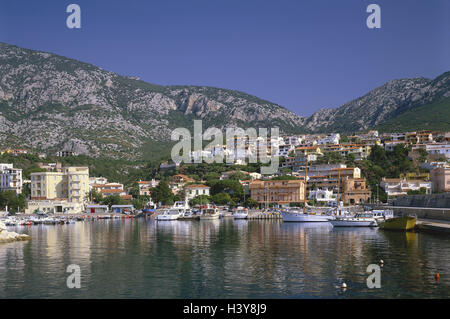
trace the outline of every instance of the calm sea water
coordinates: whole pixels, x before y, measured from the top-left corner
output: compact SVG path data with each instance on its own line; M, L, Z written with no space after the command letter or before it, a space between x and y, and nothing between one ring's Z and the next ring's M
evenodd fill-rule
M12 229L32 235L32 241L0 244L0 298L415 298L450 298L450 238L424 234L386 232L372 228L335 229L329 224L284 223L280 221L235 221L228 219L213 221L192 221L158 222L142 219L141 220L81 222L72 225L17 227ZM368 289L366 283L366 267L383 260L380 289ZM72 263L81 267L81 289L68 289L66 283L69 274L65 270ZM436 285L433 276L436 272L440 272L440 282ZM340 286L343 280L349 288L342 292Z

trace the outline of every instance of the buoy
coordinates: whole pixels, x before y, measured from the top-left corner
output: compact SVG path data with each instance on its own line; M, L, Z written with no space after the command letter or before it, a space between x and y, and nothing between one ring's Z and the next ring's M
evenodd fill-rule
M346 289L347 287L346 283L342 283L341 288Z
M384 264L384 262L381 258L380 263L380 264Z
M439 273L436 273L434 277L435 277L436 282L438 282L440 278L440 277Z

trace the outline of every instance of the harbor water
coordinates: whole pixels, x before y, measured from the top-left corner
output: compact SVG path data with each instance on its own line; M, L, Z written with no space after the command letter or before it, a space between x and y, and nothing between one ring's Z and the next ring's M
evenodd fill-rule
M9 230L30 234L32 241L0 244L0 298L450 298L450 237L428 234L387 232L376 228L349 228L335 229L328 223L284 223L280 220L236 220L225 218L221 220L157 222L151 219L86 221L65 225L38 225L23 227L9 227ZM367 267L371 264L379 264L380 259L384 261L381 271L381 288L368 289L367 284ZM79 265L81 289L67 287L68 265ZM435 272L441 274L438 284L434 279ZM340 289L343 282L348 286L346 290Z

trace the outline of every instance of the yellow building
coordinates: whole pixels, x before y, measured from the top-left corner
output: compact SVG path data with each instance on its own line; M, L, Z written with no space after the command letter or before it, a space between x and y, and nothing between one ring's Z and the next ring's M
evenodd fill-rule
M261 205L274 204L283 205L287 205L291 203L298 203L304 200L304 180L272 180L264 181L258 180L250 183L249 187L250 189L251 198L256 201Z
M43 172L31 173L31 200L66 200L71 203L82 203L89 193L89 169L86 167L65 167L59 172Z

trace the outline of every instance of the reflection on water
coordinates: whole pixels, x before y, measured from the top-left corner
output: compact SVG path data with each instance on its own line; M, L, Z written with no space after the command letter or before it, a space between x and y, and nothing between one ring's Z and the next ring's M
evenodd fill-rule
M143 219L139 220L109 220L93 222L79 222L73 225L17 227L16 231L32 235L32 241L4 244L0 245L0 297L51 298L318 298L345 298L450 297L450 240L445 237L423 234L387 232L372 228L333 228L329 223L283 223L279 221L215 220L158 222ZM378 263L380 259L384 260L380 289L368 289L366 285L368 264ZM68 289L66 267L74 263L81 267L81 289ZM436 271L440 273L440 281L437 285L432 278ZM339 287L344 280L349 288L343 292Z

